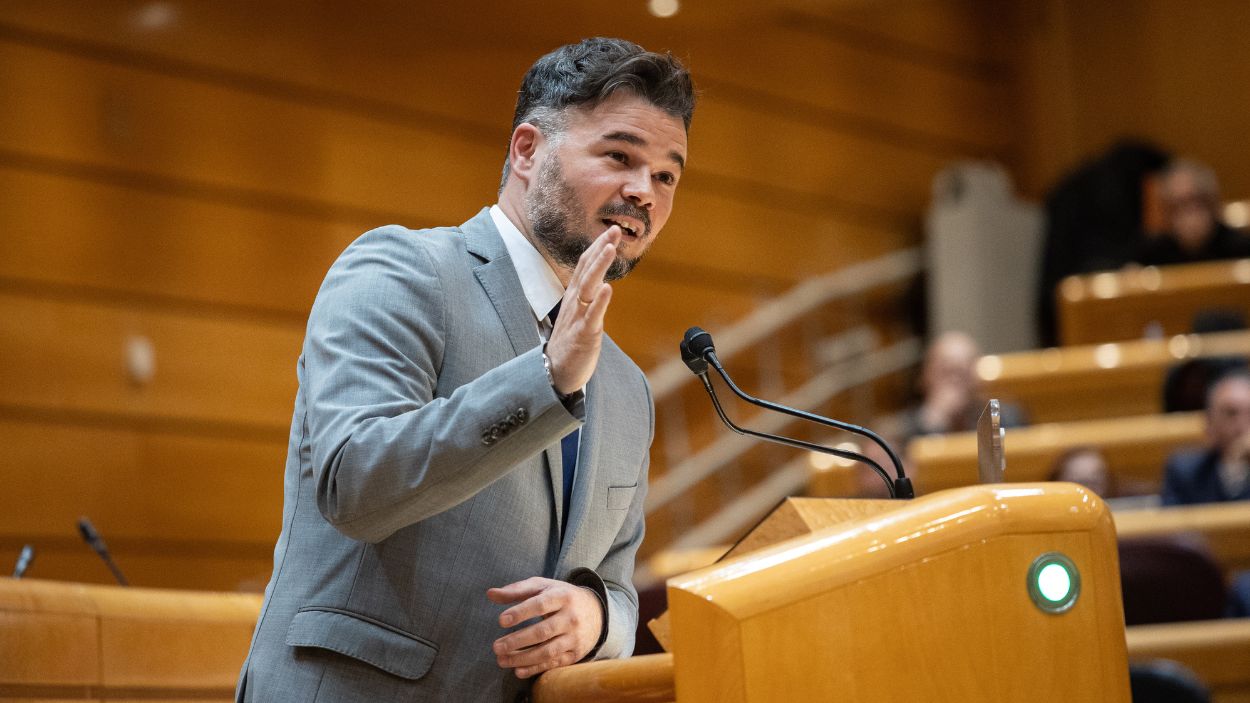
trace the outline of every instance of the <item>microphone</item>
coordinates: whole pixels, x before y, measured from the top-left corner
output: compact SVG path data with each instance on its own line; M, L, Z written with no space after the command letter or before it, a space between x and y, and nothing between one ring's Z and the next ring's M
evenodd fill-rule
M20 551L15 567L12 578L17 579L21 579L33 561L35 552L32 544L25 544Z
M89 519L84 516L78 519L78 529L84 541L95 551L108 567L119 584L123 586L129 586L128 582L112 558L108 549L103 540Z
M734 394L748 403L770 410L863 436L880 446L890 458L897 477L892 481L884 469L867 457L854 453L822 447L828 453L858 461L872 467L887 483L891 497L906 499L914 497L914 489L897 455L879 435L865 428L753 397L739 389L724 369L716 355L711 335L700 327L691 327L685 334L680 346L687 366L701 378L722 420L734 430L739 431L725 416L706 376L706 368L709 363L722 378ZM697 369L696 358L702 361L702 374ZM767 439L773 436L754 435ZM807 442L803 445L819 446ZM800 440L788 440L795 443Z

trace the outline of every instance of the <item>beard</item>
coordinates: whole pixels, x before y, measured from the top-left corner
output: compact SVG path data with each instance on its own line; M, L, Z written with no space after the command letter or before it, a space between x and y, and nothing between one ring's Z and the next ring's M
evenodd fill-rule
M573 270L582 255L599 234L579 230L578 225L586 210L573 188L565 179L557 155L553 152L548 156L540 170L534 187L525 197L526 212L535 239L557 263ZM643 237L650 232L649 212L626 201L605 206L598 213L601 219L625 214L644 223ZM628 258L618 254L605 273L605 281L620 280L633 270L643 256Z

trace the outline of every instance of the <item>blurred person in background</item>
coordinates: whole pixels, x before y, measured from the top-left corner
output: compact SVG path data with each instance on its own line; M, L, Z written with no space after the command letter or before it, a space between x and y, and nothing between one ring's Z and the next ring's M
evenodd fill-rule
M1226 225L1221 219L1221 200L1218 180L1213 170L1204 164L1190 159L1177 159L1171 163L1162 176L1160 194L1168 226L1163 233L1146 239L1137 261L1145 265L1165 265L1250 257L1250 238Z
M908 439L914 436L969 431L974 430L988 400L975 369L976 363L980 356L980 348L970 335L952 330L939 335L930 345L926 353L919 382L922 399L920 405L911 412L904 423L903 434ZM1018 409L1008 404L1000 404L1000 417L1003 427L1011 427L1023 425L1023 415Z
M1091 446L1072 448L1060 456L1056 461L1048 480L1070 482L1084 486L1102 498L1107 499L1115 496L1116 492L1115 480L1101 451Z
M1038 293L1038 313L1039 337L1044 347L1058 344L1054 288L1065 276L1120 268L1134 260L1141 248L1143 238L1146 184L1169 162L1170 155L1159 147L1144 141L1125 139L1071 171L1047 194L1045 202L1046 225Z
M1180 505L1250 499L1250 370L1236 369L1215 380L1207 395L1206 421L1209 446L1205 449L1178 452L1169 457L1165 470L1161 499L1164 505Z

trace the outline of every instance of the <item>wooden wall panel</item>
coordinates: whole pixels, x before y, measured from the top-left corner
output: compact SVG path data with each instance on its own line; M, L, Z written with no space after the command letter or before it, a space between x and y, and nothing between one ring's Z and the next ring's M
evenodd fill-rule
M401 212L415 213L425 222L462 222L466 197L479 204L498 187L500 148L410 126L360 117L184 79L178 79L47 50L0 42L0 77L8 97L0 106L0 148L43 157L129 170L235 189L272 193L286 198L371 210L380 221Z
M284 433L290 422L296 386L296 365L302 337L301 326L240 319L220 319L0 293L0 338L6 363L0 364L0 384L4 405L42 414L63 413L73 416L104 416L178 425L199 423L229 428ZM127 349L133 338L146 339L154 353L155 373L147 384L134 383L127 372Z
M65 174L0 165L0 226L6 235L0 239L0 278L19 284L78 289L87 296L93 293L174 300L210 306L265 312L302 324L324 274L341 250L368 226L322 218L133 187L120 180L95 180Z
M419 14L375 5L369 10L323 6L313 13L300 3L267 3L262 7L239 0L185 8L179 22L160 31L118 31L118 25L132 24L144 2L113 0L97 3L93 13L72 2L18 3L0 3L13 30L40 41L89 41L124 47L129 53L249 75L271 76L299 85L399 105L494 130L512 116L512 96L524 70L540 54L572 38L606 33L630 38L656 49L671 49L709 82L708 92L763 91L751 100L820 106L859 121L833 120L829 128L888 127L994 148L1011 140L1010 125L994 112L1002 86L975 73L950 69L944 53L973 56L983 52L984 32L973 11L947 3L917 3L855 15L837 13L840 24L876 23L880 44L901 33L901 40L929 50L929 55L881 51L861 37L818 31L831 21L827 13L790 14L778 8L688 7L670 21L658 21L630 12L613 13L610 25L595 11L569 3L547 3L548 11L562 16L558 28L534 21L527 8L500 4L493 8L497 23L450 9L423 7ZM502 42L492 35L524 18L528 31ZM750 32L747 49L727 35L726 24L732 33ZM474 85L476 90L447 91L447 84ZM250 40L251 33L267 35L264 42ZM889 27L881 32L882 14L888 14ZM362 47L363 35L377 40Z
M1040 3L1021 3L1025 10L1018 56L1021 85L1021 138L1025 153L1021 173L1025 187L1039 193L1083 159L1107 147L1114 140L1127 135L1154 140L1167 149L1208 162L1221 177L1226 199L1250 198L1250 166L1237 146L1244 141L1250 96L1238 87L1250 83L1250 71L1243 28L1250 23L1250 4L1234 0L1189 3L1176 0L1113 0L1093 3L1076 0L1050 0Z

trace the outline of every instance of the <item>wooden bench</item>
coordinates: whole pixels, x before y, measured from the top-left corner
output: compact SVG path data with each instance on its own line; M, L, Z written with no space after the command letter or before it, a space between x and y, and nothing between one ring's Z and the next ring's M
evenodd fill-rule
M0 699L8 701L71 701L164 700L232 701L234 689L259 611L260 597L252 595L129 588L0 578Z
M1130 661L1165 659L1176 661L1192 670L1209 689L1214 703L1245 703L1250 701L1250 618L1135 626L1127 628L1127 642Z
M1235 356L1250 357L1250 330L1203 335L1178 335L1167 339L1143 340L1053 348L1043 350L984 356L978 361L976 369L989 395L1021 406L1032 423L1142 415L1162 412L1163 385L1167 372L1172 366L1188 359Z
M1044 424L1008 430L1005 437L1006 477L1010 482L1047 480L1056 460L1065 452L1076 447L1094 446L1102 451L1113 474L1119 479L1140 483L1144 489L1158 489L1167 455L1178 448L1201 443L1204 435L1204 420L1201 412L1195 412ZM908 444L907 453L915 474L914 482L918 492L929 493L946 488L972 484L978 481L976 470L977 440L974 432L918 437Z
M1199 536L1227 572L1250 569L1250 502L1240 502L1166 507L1120 511L1114 515L1119 538L1150 537L1185 533Z
M1150 330L1167 336L1189 332L1194 314L1204 309L1217 308L1235 309L1250 317L1250 259L1159 267L1148 267L1067 277L1056 288L1060 338L1065 345L1096 343L1141 338Z

